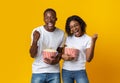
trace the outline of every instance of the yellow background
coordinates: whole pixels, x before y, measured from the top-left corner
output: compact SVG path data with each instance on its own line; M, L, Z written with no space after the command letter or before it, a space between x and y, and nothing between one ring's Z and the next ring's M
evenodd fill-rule
M95 33L99 33L99 37L96 44L95 52L95 56L92 62L87 64L86 66L88 75L90 82L91 83L120 83L120 1L118 0L1 0L0 3L0 82L3 83L30 83L32 70L31 72L31 67L33 60L30 56L29 54L30 42L30 37L32 29L40 25L44 25L43 18L43 13L46 8L50 7L56 10L58 19L56 26L60 27L63 31L64 30L65 22L66 18L74 14L81 16L85 21L87 24L87 34L91 36ZM61 65L62 67L62 63L61 61Z

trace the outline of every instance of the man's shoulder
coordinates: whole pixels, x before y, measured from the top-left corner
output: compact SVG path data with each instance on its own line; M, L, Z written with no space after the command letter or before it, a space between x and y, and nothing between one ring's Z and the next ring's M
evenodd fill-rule
M59 28L56 28L57 31L63 33L65 32Z
M43 26L39 26L35 28L32 30L34 33L35 29L37 31L41 31L43 28Z
M38 30L43 28L43 26L39 26L35 28L34 29L34 30Z

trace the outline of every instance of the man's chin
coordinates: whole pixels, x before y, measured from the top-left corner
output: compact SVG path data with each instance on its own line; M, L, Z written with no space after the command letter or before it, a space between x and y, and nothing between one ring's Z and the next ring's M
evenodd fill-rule
M47 28L51 31L54 31L55 29L55 27L53 26L51 26Z

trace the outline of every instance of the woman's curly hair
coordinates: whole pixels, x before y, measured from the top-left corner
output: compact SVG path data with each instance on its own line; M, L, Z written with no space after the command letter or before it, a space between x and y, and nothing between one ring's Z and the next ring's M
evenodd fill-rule
M65 30L68 36L72 36L73 34L72 32L71 34L70 26L69 26L71 21L76 21L80 24L82 32L85 33L86 31L86 26L87 26L83 19L80 17L76 15L75 15L68 17L66 21Z

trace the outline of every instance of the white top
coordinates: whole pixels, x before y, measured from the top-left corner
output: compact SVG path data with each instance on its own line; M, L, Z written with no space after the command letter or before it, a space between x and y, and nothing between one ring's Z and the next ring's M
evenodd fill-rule
M64 61L63 65L63 69L69 70L73 71L71 70L75 71L73 70L84 70L85 69L86 55L85 51L88 47L89 49L91 45L91 37L85 34L80 37L75 37L74 35L71 37L67 37L65 45L66 43L67 47L73 47L79 49L79 55L77 60L75 61L76 60L68 61Z
M63 47L63 42L62 44L64 37L64 32L61 30L57 28L56 27L55 31L51 32L49 32L46 30L45 30L44 26L42 26L35 28L32 32L31 37L33 41L33 32L36 30L40 32L40 39L39 39L37 44L38 46L38 52L36 58L35 56L35 60L32 65L32 73L56 73L60 72L59 69L59 64L53 65L46 64L43 60L42 50L43 51L45 49L52 49L57 50L58 47ZM32 42L31 43L32 45Z

